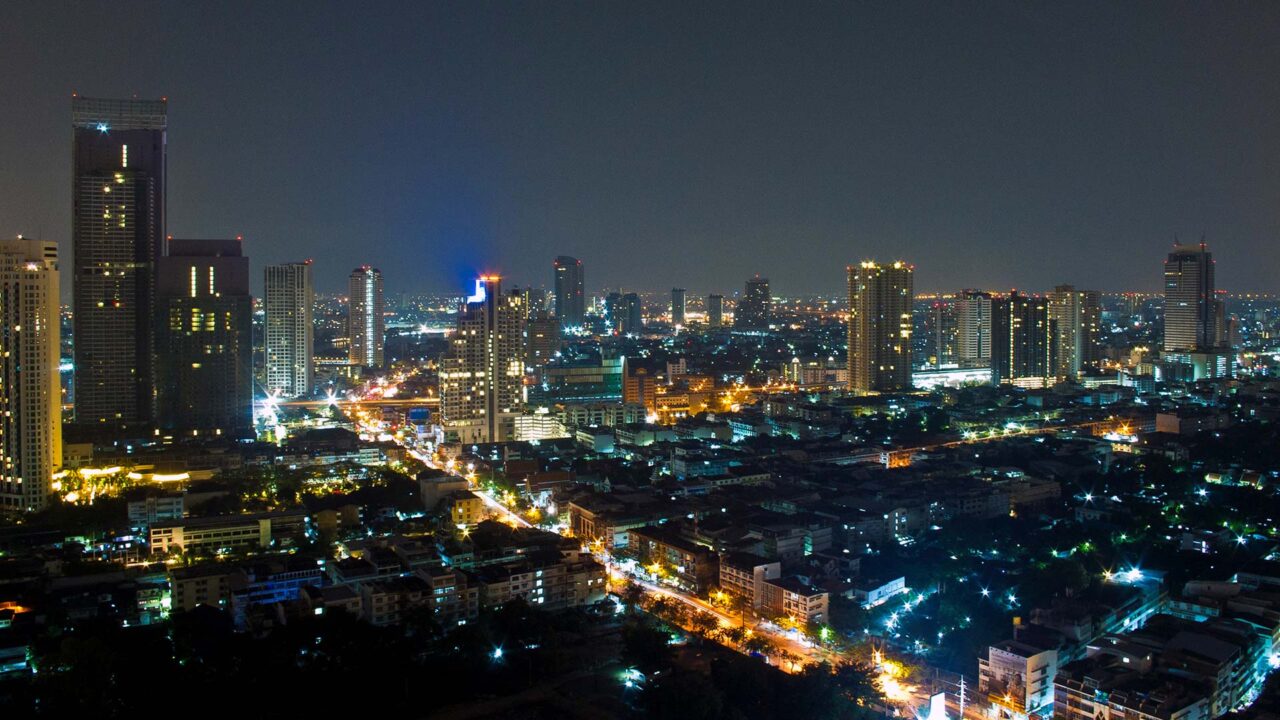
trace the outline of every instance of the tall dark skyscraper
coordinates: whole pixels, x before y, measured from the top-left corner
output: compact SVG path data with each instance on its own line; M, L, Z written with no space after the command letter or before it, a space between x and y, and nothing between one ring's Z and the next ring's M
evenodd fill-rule
M168 239L166 253L157 263L157 294L160 318L157 336L159 351L157 362L158 419L160 428L176 434L245 436L252 434L252 305L249 287L249 259L243 255L240 239L216 240Z
M910 390L912 379L913 285L914 266L901 262L883 266L872 261L847 267L850 311L848 322L848 361L850 390L860 393Z
M1217 346L1218 336L1217 327L1218 301L1215 295L1215 264L1206 245L1202 243L1197 246L1178 245L1169 253L1164 265L1165 309L1163 349L1167 352L1189 352L1210 350Z
M625 334L640 334L643 330L643 303L638 294L634 293L627 293L621 297L621 332Z
M73 138L73 299L74 317L75 415L77 423L126 425L152 422L155 409L154 357L155 311L155 269L165 231L165 201L167 101L94 99L75 96L72 102Z
M1049 300L1041 296L1029 296L1013 291L1007 297L992 298L992 334L991 355L993 384L1007 383L1027 387L1040 387L1052 385L1056 379L1056 329L1050 318Z
M686 324L686 290L683 288L672 288L671 315L671 324L674 326L682 326Z
M581 260L567 256L558 256L553 263L554 273L555 313L562 327L577 327L583 324L585 313L585 288L584 269Z
M768 279L757 275L746 281L743 297L738 303L735 310L734 327L744 329L767 329L772 317L772 298Z
M719 294L710 294L707 299L707 306L706 313L708 326L712 328L719 328L723 326L723 318L724 296Z

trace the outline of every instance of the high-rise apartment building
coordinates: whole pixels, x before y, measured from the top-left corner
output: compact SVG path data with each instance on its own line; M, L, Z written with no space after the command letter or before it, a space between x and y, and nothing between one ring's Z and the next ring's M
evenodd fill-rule
M620 315L621 319L621 332L625 334L640 334L643 330L643 304L638 294L633 293L622 294Z
M673 288L671 292L672 293L671 308L671 324L674 326L684 326L686 323L686 290L683 288Z
M991 362L992 299L989 293L966 289L962 291L956 301L956 353L959 364L966 367L976 367L989 366Z
M719 294L710 294L707 299L707 304L706 313L708 326L712 328L718 328L723 327L724 296Z
M502 295L500 277L488 274L477 279L475 293L459 307L456 330L450 338L449 348L441 359L439 372L441 424L448 438L463 443L501 442L513 438L514 419L521 411L523 403L524 357L524 316L523 299L519 294Z
M772 318L772 299L769 280L757 275L746 281L743 296L736 306L734 321L734 327L751 330L767 329Z
M546 364L559 352L561 345L561 337L559 323L544 309L540 309L529 314L525 324L525 363L528 368L536 368Z
M567 256L558 256L553 263L554 277L555 313L562 327L578 327L583 324L585 316L585 286L584 269L581 260Z
M1051 322L1048 298L1036 295L1029 296L1013 291L1009 295L992 299L992 383L1007 383L1027 387L1042 387L1052 385L1056 379L1056 338L1055 325Z
M155 269L165 231L167 101L163 100L121 100L74 97L72 103L73 147L73 215L72 224L75 393L76 421L81 424L127 426L151 423L155 408Z
M157 263L158 347L163 348L157 359L158 424L161 429L177 434L246 436L252 434L253 369L252 364L252 304L249 285L249 263L239 239L213 240L167 239L165 253Z
M349 361L352 366L378 368L384 365L385 314L382 273L376 268L367 265L354 269L349 278L348 320L349 334Z
M310 394L313 382L313 317L314 295L311 261L268 266L265 271L265 336L266 392L285 398L294 398Z
M913 290L914 266L901 262L884 266L870 261L847 267L850 311L848 321L848 361L850 390L861 393L894 391L910 389L912 376Z
M20 238L0 240L0 410L0 509L7 511L33 511L43 509L50 501L54 472L62 463L61 412L59 370L59 275L57 245L51 242Z
M1164 265L1165 308L1164 313L1164 350L1168 352L1193 352L1214 349L1218 342L1217 322L1219 301L1215 295L1214 261L1205 243L1196 246L1178 245L1169 253Z
M1056 333L1055 372L1059 379L1077 379L1084 371L1096 367L1100 359L1099 347L1101 316L1101 296L1098 291L1078 290L1070 285L1059 285L1049 294L1049 306L1050 320Z
M956 341L957 329L955 300L950 298L939 298L927 303L923 313L916 313L924 316L916 318L918 324L917 333L923 332L923 336L916 338L918 364L926 364L937 367L956 364Z

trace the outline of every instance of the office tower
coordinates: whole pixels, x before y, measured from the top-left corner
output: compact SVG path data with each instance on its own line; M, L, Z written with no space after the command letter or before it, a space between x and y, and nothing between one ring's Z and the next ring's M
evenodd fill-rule
M671 324L674 326L684 326L686 323L686 290L683 288L672 288L671 315Z
M567 256L558 256L553 263L554 275L555 311L562 327L578 327L583 324L585 313L585 292L584 269L581 260Z
M1176 245L1173 252L1169 253L1164 265L1165 309L1163 349L1168 352L1189 352L1213 349L1217 343L1216 321L1218 300L1215 295L1214 263L1206 245L1202 243L1198 246Z
M265 305L266 392L285 398L295 398L311 393L313 379L312 355L313 351L313 315L314 295L311 261L267 266L265 273Z
M1055 372L1059 379L1076 379L1086 370L1097 366L1099 359L1099 349L1101 314L1100 304L1101 297L1098 291L1076 290L1072 285L1059 285L1049 295L1050 322L1054 325L1056 335Z
M621 324L620 331L624 334L640 334L643 330L643 304L637 293L628 293L621 296L621 308L620 312Z
M621 333L625 318L624 319L623 294L616 292L610 292L604 299L606 333Z
M992 299L990 294L974 290L965 289L961 292L956 302L956 314L957 334L956 341L957 359L961 365L969 367L989 366L991 362Z
M561 345L561 339L559 323L544 308L530 313L526 321L525 334L525 363L527 368L536 368L546 364L559 352Z
M850 390L861 393L894 391L910 389L912 376L913 286L914 266L901 262L883 266L870 261L847 267L850 311L848 322L848 361Z
M349 330L349 361L352 366L375 368L381 367L384 363L385 316L382 273L378 269L365 265L353 270L349 278L348 324Z
M514 419L522 410L524 373L523 350L524 317L523 298L518 295L501 295L500 277L488 274L477 279L475 294L460 305L455 333L450 337L450 346L441 360L439 372L441 424L448 439L467 444L505 441L512 438Z
M707 297L707 322L709 327L714 328L719 328L723 326L724 295L712 294Z
M157 263L157 302L159 310L157 368L158 424L165 431L177 434L246 436L252 433L253 370L252 363L252 303L249 286L249 259L243 255L240 239L216 240L167 239L165 253Z
M1049 302L1045 297L1022 295L1015 291L1006 296L992 299L992 346L991 357L993 383L1008 383L1026 387L1042 387L1050 385L1056 380L1055 353L1055 330L1049 314Z
M949 298L939 298L925 303L916 314L916 325L915 350L917 366L926 364L936 367L955 364L957 327L956 320L956 302Z
M72 103L73 137L73 273L74 347L76 422L83 424L138 425L154 420L155 267L165 230L165 194L167 101L94 99L74 96Z
M529 287L521 288L517 287L512 290L513 293L521 295L526 314L526 319L532 318L539 315L545 315L550 316L552 310L549 306L548 298L549 294L545 288L535 288Z
M736 328L749 329L767 329L772 317L772 299L768 279L757 275L746 281L743 297L738 303L735 312L734 324Z
M46 507L52 491L53 472L62 465L62 429L59 367L60 341L58 252L56 243L21 238L0 240L0 404L0 452L4 461L0 466L0 511L35 511Z

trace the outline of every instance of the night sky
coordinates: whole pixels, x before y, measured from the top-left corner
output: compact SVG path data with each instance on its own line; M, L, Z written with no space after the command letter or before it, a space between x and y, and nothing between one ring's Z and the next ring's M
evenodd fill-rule
M916 262L918 290L976 287L1045 289L1061 281L1104 290L1159 289L1161 259L1173 239L1208 240L1217 257L1220 288L1280 292L1280 3L773 3L287 3L4 2L0 10L0 231L57 239L70 258L70 95L169 97L169 233L187 237L245 236L260 288L262 264L314 257L320 290L338 290L353 266L370 262L384 270L387 292L464 290L477 270L499 270L516 282L550 285L552 257L569 253L586 263L588 286L733 292L753 272L768 274L777 295L842 291L844 264L867 257Z

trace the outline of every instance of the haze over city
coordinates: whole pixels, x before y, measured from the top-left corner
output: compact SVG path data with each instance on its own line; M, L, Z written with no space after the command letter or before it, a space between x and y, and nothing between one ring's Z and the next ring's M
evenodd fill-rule
M464 291L475 272L495 270L522 284L546 285L551 255L569 253L590 263L589 286L657 290L673 285L732 293L750 273L766 272L781 295L841 292L841 267L867 257L915 261L922 292L968 287L1045 289L1063 281L1110 290L1157 290L1159 278L1152 261L1175 241L1211 241L1223 266L1218 286L1234 291L1272 291L1280 260L1280 144L1273 127L1280 108L1280 9L1273 4L1164 3L1148 7L1095 1L1034 8L1016 2L944 7L929 3L787 5L754 3L535 4L309 3L304 13L284 3L18 3L0 6L1 62L0 92L12 108L0 122L0 231L68 241L70 162L65 119L71 95L169 97L170 133L168 228L181 237L245 236L254 266L315 257L318 288L337 291L349 269L368 262L384 268L393 292Z

